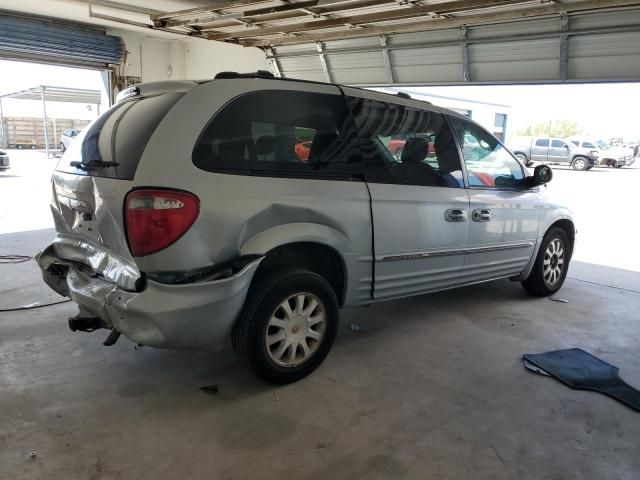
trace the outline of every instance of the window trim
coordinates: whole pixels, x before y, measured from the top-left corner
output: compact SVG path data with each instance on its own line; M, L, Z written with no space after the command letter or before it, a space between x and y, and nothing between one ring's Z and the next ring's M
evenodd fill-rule
M470 190L504 191L518 192L527 191L538 191L539 187L521 188L515 187L477 186L468 184L468 177L466 165L462 151L462 146L460 145L460 141L454 127L451 123L451 119L456 117L450 114L443 114L449 124L451 130L454 134L454 138L462 166L464 188ZM496 139L496 140L520 167L523 175L523 179L528 176L524 166L506 146L505 144L479 124L471 119L466 118L460 118L457 120L465 121L478 127Z
M247 168L222 168L204 169L196 164L194 157L195 151L208 127L214 120L217 115L235 101L242 97L258 93L281 92L306 94L310 93L322 95L333 95L329 93L323 93L304 90L274 89L259 89L244 92L229 99L217 110L213 113L202 129L196 140L191 151L191 164L197 169L203 172L208 173L241 176L263 177L274 178L288 178L314 180L331 180L335 181L364 182L366 175L366 170L365 159L362 157L362 173L344 173L336 172L332 173L316 174L310 171L303 172L266 170ZM338 88L339 93L335 94L343 103L349 119L353 122L353 117L351 113L342 90ZM360 144L360 139L358 135L358 144Z

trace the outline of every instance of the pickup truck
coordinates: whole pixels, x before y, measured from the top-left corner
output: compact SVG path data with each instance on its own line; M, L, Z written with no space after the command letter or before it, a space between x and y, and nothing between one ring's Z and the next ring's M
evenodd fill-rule
M596 140L575 138L570 141L583 149L596 150L599 152L599 165L610 167L620 168L626 165L629 166L633 164L635 159L633 149L622 146L614 146L603 140Z
M589 170L598 163L598 157L599 153L597 149L587 149L576 146L575 144L568 140L557 138L541 137L543 138L533 138L529 144L522 146L516 146L512 148L514 155L522 162L529 166L534 162L538 162L556 164L566 164L571 165L574 170Z

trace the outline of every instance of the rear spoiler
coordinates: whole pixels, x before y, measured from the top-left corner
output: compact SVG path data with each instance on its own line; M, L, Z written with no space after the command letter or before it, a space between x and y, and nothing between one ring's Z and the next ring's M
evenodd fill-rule
M166 93L179 92L186 92L199 84L193 81L176 80L174 81L162 81L137 84L122 90L116 95L116 103L132 97L145 97L158 95Z

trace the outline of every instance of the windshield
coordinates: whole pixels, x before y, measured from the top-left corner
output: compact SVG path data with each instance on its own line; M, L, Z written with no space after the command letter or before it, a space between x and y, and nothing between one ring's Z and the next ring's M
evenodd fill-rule
M605 141L603 140L599 140L595 142L594 142L598 148L602 149L603 150L607 150L612 147Z

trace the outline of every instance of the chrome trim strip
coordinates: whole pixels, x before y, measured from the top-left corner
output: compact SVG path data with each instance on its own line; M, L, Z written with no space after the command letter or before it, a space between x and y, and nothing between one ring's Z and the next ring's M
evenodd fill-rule
M469 247L462 249L421 252L412 254L396 255L385 256L380 260L385 261L389 261L425 258L454 255L497 251L532 247L534 242L522 242L520 243L507 244L495 246L489 246Z

